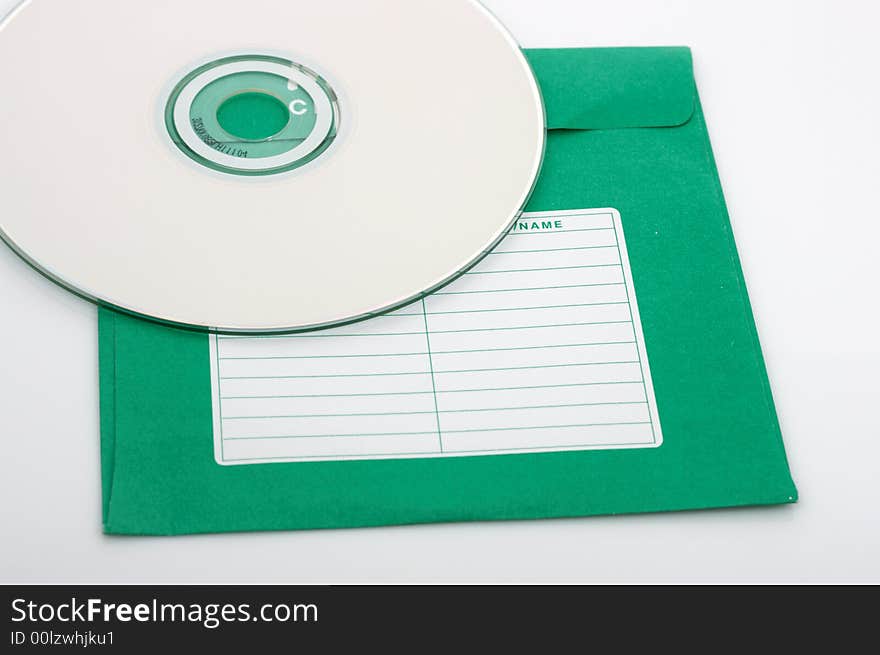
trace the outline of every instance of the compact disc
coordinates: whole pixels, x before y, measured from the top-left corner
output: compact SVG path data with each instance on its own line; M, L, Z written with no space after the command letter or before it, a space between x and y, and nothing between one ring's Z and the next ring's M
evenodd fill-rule
M48 277L89 300L173 325L229 332L286 332L338 325L395 309L443 286L473 265L497 244L524 207L539 173L545 138L543 105L534 76L516 42L484 7L473 0L247 0L186 0L31 0L21 4L0 24L0 139L5 146L0 165L3 205L0 234L17 253Z

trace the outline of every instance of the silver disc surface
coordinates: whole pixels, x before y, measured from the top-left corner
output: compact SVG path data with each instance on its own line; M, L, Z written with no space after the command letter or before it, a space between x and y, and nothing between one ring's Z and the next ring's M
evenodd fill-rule
M11 247L50 279L91 300L170 324L231 332L284 332L336 325L397 308L451 281L485 255L503 236L524 207L539 172L545 141L543 105L534 76L514 40L485 8L473 0L250 0L245 3L232 0L31 0L20 5L0 26L0 139L5 146L0 165L3 204L0 233Z

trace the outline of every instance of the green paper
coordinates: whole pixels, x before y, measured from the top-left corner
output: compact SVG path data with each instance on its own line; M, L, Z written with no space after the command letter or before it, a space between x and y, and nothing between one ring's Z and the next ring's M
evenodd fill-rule
M221 128L231 135L247 140L262 140L267 139L279 133L288 123L290 119L290 112L287 106L276 97L263 92L242 92L227 99L218 107L216 116Z
M526 51L544 92L550 131L542 175L528 211L615 207L622 217L664 436L663 446L653 449L580 451L492 456L220 466L215 462L208 337L100 309L102 457L105 531L116 534L164 534L349 527L452 521L528 519L788 503L796 499L755 327L686 47Z

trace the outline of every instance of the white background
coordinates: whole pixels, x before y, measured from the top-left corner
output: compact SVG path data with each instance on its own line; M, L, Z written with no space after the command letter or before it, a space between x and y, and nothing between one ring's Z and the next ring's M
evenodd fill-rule
M487 0L524 47L620 45L690 45L694 51L697 76L766 357L792 468L802 497L798 506L575 520L155 539L106 537L101 534L98 435L97 333L95 309L44 280L6 249L0 247L0 537L0 582L292 582L880 582L880 292L880 217L877 195L880 190L880 93L878 83L880 8L867 0L692 0L595 2L579 0ZM0 12L16 3L0 0Z

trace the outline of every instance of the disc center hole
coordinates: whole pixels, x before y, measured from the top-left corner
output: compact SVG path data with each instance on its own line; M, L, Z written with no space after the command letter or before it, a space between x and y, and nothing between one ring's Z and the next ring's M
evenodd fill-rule
M216 118L221 128L234 137L248 141L260 141L269 139L280 133L288 124L291 118L290 111L284 102L272 94L258 90L249 90L232 95L221 103L216 112Z

